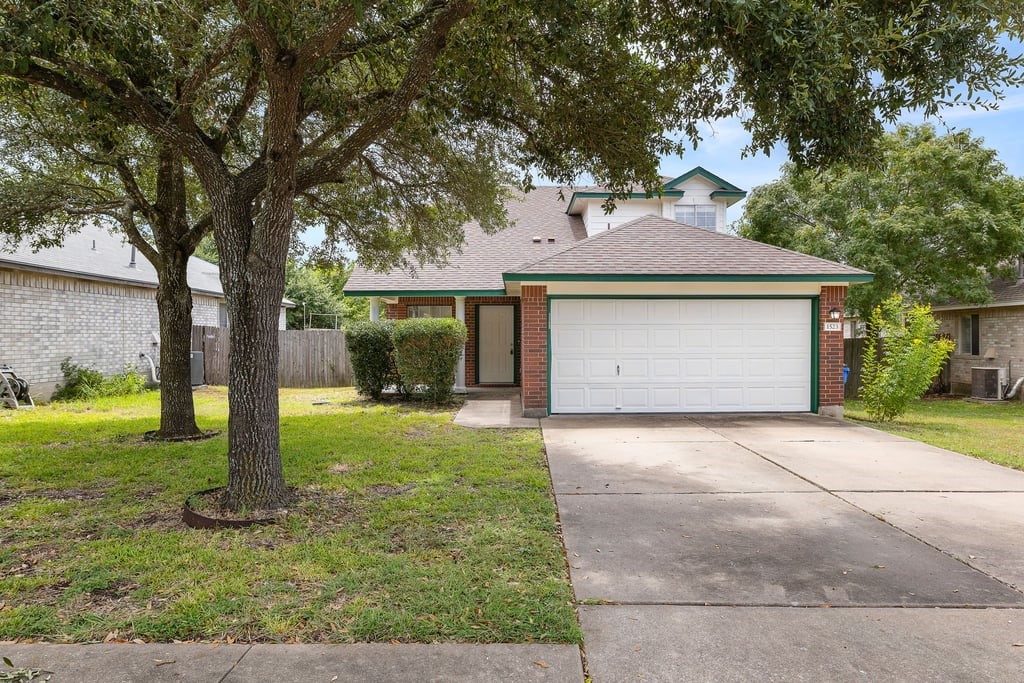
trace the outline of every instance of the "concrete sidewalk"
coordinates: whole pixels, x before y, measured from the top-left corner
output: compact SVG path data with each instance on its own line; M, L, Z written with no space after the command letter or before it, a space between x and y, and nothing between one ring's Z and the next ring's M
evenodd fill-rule
M51 673L50 683L293 683L360 683L431 682L482 683L494 681L559 683L584 680L579 648L567 645L365 644L339 645L283 645L111 644L72 645L0 643L0 655L9 658L16 668L42 669Z
M696 416L555 416L541 422L583 631L589 676L595 681L720 681L761 680L853 681L958 680L1020 681L1024 658L1024 473L846 422L809 415L704 415Z
M454 419L454 424L465 427L478 429L503 428L538 428L540 423L538 418L523 418L520 391L515 388L482 388L474 387L469 389L466 401Z

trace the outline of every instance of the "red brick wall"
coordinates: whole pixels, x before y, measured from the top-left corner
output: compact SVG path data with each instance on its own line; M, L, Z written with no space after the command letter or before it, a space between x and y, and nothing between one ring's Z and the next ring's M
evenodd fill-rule
M820 293L819 308L819 406L842 406L844 402L843 371L844 342L842 330L831 332L824 331L824 322L833 322L829 311L834 308L839 309L841 322L847 290L846 286L823 286Z
M534 414L547 413L547 299L546 286L523 285L521 292L521 391L524 411L530 411Z
M467 297L466 304L465 320L468 330L468 338L466 350L466 386L473 386L477 385L476 378L476 323L477 305L484 304L495 304L508 305L521 303L519 297L505 296L507 297L496 296L492 297Z

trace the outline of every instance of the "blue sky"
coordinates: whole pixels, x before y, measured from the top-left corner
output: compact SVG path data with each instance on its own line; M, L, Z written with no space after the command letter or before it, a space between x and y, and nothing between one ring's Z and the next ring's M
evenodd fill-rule
M738 119L728 119L703 127L704 140L697 150L688 152L684 157L671 157L663 160L662 171L664 175L675 177L698 165L748 191L757 186L778 179L780 166L787 160L784 148L777 148L770 157L760 154L743 158L742 149L751 139ZM986 146L997 150L1001 161L1012 175L1024 176L1024 88L1007 91L1005 99L1000 102L998 110L986 111L961 107L948 109L938 118L927 119L941 131L971 130L974 136L984 138ZM729 207L728 219L731 223L742 217L742 202ZM911 112L901 117L903 122L920 123L926 120L919 114Z

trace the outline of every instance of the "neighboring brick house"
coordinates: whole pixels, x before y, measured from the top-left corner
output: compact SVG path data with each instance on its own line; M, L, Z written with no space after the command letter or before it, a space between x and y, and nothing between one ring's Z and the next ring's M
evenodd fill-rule
M356 267L346 286L347 295L371 297L371 318L383 313L390 318L453 316L466 322L470 336L456 378L456 391L475 385L520 385L525 414L569 413L811 411L842 413L843 307L848 285L871 280L871 274L839 264L724 234L727 208L746 193L700 167L666 182L658 195L650 196L638 190L606 212L607 189L540 187L507 203L513 226L492 236L484 233L475 223L465 225L465 246L445 266L379 273Z
M34 253L25 245L13 251L0 251L0 364L8 364L31 383L33 397L47 399L62 379L60 363L66 357L109 374L130 366L145 370L138 355L145 352L158 361L158 314L155 300L156 272L141 255L133 260L133 250L118 236L93 226L83 226L79 232L69 236L61 247L44 249ZM189 283L193 292L193 325L226 326L224 299L217 266L193 257L189 265ZM284 307L280 324L284 329Z
M956 347L943 376L944 382L954 394L971 394L972 367L997 367L1006 368L1010 387L1024 374L1024 264L1019 261L1017 278L1008 280L999 279L991 282L992 302L983 306L971 306L960 304L946 304L932 307L940 326L940 333L948 336L956 341Z

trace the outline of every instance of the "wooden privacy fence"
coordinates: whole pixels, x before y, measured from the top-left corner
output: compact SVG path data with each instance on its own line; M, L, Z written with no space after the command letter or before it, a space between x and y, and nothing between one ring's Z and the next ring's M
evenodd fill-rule
M848 378L845 388L845 398L850 399L856 399L862 384L862 374L865 344L867 340L864 338L844 339L844 365L850 369Z
M283 387L304 388L353 386L353 375L345 342L344 332L340 330L283 330L278 332L280 349L279 386ZM192 337L192 351L204 353L205 383L215 385L228 385L229 332L227 328L203 326L194 326Z

